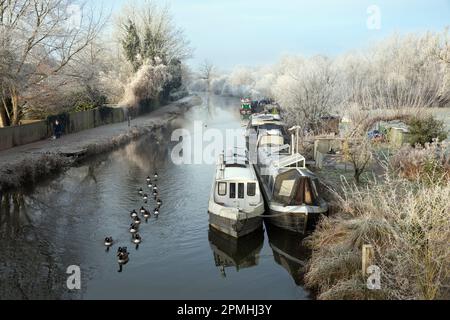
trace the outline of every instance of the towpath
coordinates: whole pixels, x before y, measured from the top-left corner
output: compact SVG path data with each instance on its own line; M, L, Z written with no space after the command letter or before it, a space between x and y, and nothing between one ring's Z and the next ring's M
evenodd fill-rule
M202 100L197 96L189 96L145 115L132 119L130 128L127 121L98 127L63 136L58 140L48 139L0 151L0 191L2 186L20 186L18 181L21 167L25 164L29 165L38 161L42 161L43 156L63 156L80 154L93 145L101 146L110 143L112 139L122 136L130 135L133 130L135 132L143 128L149 128L166 123L180 115L188 108L194 106L201 104Z

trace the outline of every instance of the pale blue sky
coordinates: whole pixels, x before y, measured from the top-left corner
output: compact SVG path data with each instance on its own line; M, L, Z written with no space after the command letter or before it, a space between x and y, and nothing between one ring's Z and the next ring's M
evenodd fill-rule
M237 65L248 65L253 66L273 63L284 54L298 54L309 55L320 54L335 55L353 49L363 48L378 40L395 33L422 32L429 30L443 30L445 26L450 26L450 0L305 0L163 0L158 2L164 4L168 3L177 24L182 27L195 50L194 58L189 61L194 67L206 59L225 70ZM377 5L381 12L381 30L368 30L367 25L368 16L367 9L372 5ZM113 0L105 3L113 8L116 13L127 0Z

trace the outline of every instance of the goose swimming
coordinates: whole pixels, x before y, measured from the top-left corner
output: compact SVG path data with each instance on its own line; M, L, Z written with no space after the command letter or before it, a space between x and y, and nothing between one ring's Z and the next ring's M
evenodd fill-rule
M137 245L141 244L142 240L142 239L139 233L137 233L133 235L133 240L132 238L133 243Z
M141 224L141 220L137 215L134 219L134 222L132 222L136 225L140 225Z
M133 218L137 217L138 215L136 211L137 210L133 210L130 214L130 217Z
M130 233L134 234L138 232L139 226L134 223L133 222L130 226Z
M119 266L120 264L121 266L127 264L129 261L129 254L126 247L122 248L123 247L120 247L117 254Z
M147 223L148 221L148 220L151 216L150 212L146 211L143 215L143 216L146 220Z
M105 239L104 243L107 248L110 248L113 244L113 239L112 237L109 237L105 238Z

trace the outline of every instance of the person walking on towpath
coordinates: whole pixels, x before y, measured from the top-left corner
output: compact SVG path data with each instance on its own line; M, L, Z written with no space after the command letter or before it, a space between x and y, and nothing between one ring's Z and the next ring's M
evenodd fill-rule
M54 133L54 137L52 138L57 139L59 139L62 135L62 126L60 122L58 121L60 120L56 120L53 127Z

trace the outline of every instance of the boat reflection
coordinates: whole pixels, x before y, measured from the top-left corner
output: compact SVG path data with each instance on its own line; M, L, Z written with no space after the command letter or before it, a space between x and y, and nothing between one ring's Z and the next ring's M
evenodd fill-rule
M209 238L210 246L213 251L215 264L219 269L223 277L226 277L226 268L235 267L237 271L255 266L259 263L259 254L263 247L264 239L264 232L262 228L242 238L234 238L214 229L210 227L209 234Z
M287 270L297 285L301 286L303 284L306 262L311 251L302 244L305 237L300 234L279 228L266 222L266 227L270 246L273 252L274 258L277 264L278 264Z

